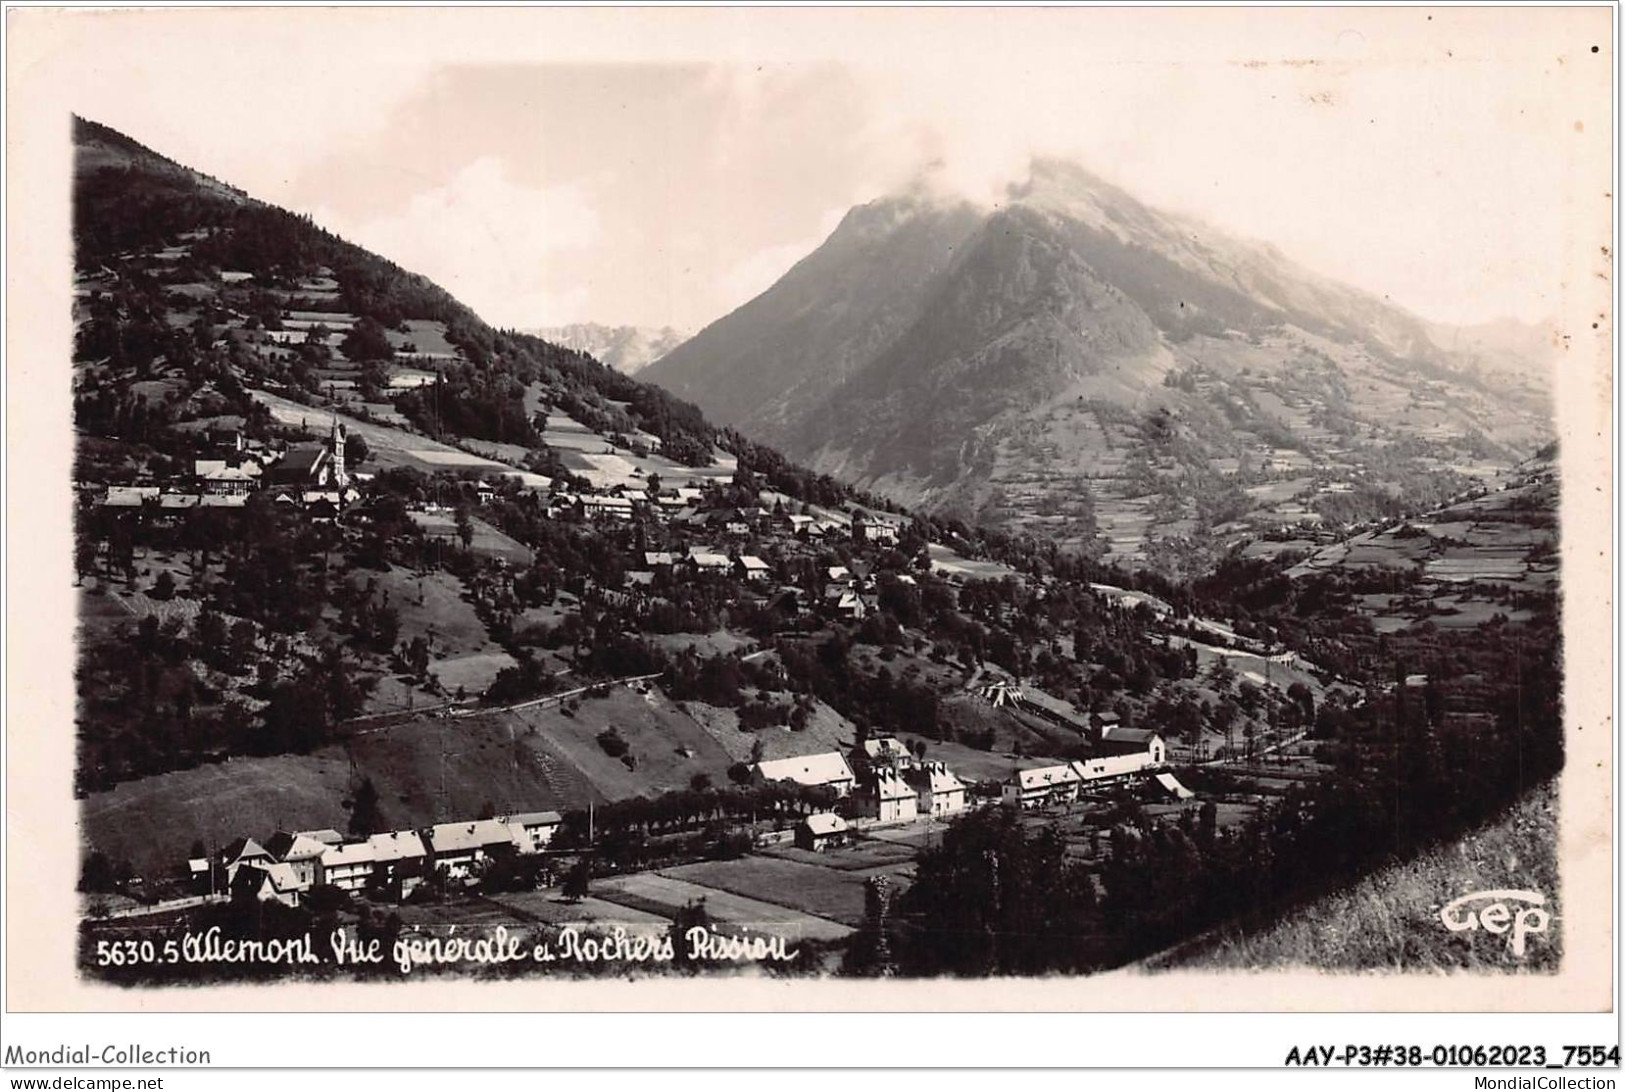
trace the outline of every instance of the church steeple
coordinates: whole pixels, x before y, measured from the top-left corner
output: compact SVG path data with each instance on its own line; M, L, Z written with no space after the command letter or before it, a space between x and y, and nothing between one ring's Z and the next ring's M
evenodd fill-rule
M348 484L348 475L345 462L346 429L334 414L330 438L330 447L334 485L342 491Z

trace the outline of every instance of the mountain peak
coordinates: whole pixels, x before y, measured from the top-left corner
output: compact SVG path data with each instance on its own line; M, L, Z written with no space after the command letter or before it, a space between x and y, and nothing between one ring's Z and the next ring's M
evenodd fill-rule
M668 326L658 328L585 322L526 331L555 344L585 352L617 371L632 376L668 353L687 340L688 334Z
M1077 161L1053 156L1036 156L1030 161L1026 186L1030 188L1049 187L1070 189L1079 192L1091 191L1095 192L1110 191L1115 195L1126 197L1125 193Z
M1125 241L1166 246L1192 233L1188 227L1168 216L1154 212L1123 189L1075 161L1049 157L1038 157L1031 160L1027 180L1010 184L1006 192L1009 203L1060 215L1110 233Z
M974 214L978 207L967 198L951 194L937 186L927 177L919 176L900 190L852 207L843 217L832 237L844 234L850 235L877 236L887 234L911 219L930 214Z
M704 330L645 374L742 431L826 472L926 509L987 521L1136 561L1165 556L1164 540L1223 548L1214 527L1264 527L1355 511L1345 494L1367 462L1385 467L1379 496L1459 487L1440 467L1504 463L1548 438L1539 384L1490 384L1483 379L1497 358L1486 343L1474 362L1436 341L1417 318L1379 299L1301 268L1275 250L1150 207L1083 164L1040 156L993 207L944 194L944 170L928 170L895 193L852 209L834 234L768 291Z

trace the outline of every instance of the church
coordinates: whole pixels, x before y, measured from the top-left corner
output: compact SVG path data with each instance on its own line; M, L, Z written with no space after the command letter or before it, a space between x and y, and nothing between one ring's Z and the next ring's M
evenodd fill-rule
M267 474L271 486L293 488L301 491L316 490L343 490L349 485L349 477L345 463L346 428L335 420L328 441L301 444L290 447L284 457L272 466Z

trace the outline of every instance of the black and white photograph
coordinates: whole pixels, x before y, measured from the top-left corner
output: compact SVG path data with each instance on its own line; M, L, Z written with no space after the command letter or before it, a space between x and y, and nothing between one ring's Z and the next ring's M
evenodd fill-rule
M760 988L863 1008L904 989L915 1006L1003 1007L990 990L1030 981L1054 1005L1224 1007L1235 975L1253 1009L1309 1005L1271 980L1388 991L1396 1008L1608 1009L1614 986L1612 463L1614 8L245 9L9 11L9 146L46 165L44 194L8 174L10 272L8 378L8 704L37 677L53 697L7 723L10 1007L191 1007L228 988L237 1008L366 984L376 1000L423 984L542 1010L573 989ZM67 943L31 944L36 903Z

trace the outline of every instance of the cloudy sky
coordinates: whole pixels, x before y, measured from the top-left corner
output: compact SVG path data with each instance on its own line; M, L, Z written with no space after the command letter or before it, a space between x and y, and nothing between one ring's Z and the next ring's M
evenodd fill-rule
M1580 211L1603 199L1576 166L1606 141L1611 29L1607 10L752 10L414 11L286 10L81 14L11 43L37 87L166 154L292 209L439 282L495 323L520 327L588 320L698 328L758 293L825 237L848 207L905 185L931 163L942 186L980 198L995 194L1035 153L1073 157L1149 202L1276 245L1296 259L1440 321L1537 320L1558 312Z

